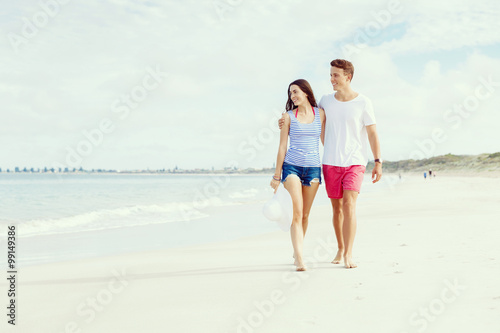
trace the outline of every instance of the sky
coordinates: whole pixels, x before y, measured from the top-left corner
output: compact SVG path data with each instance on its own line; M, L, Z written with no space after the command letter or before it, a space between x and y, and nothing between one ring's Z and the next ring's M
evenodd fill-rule
M0 168L29 167L54 167L119 169L223 168L272 167L276 160L279 138L277 119L284 110L289 82L299 78L309 80L317 100L333 92L329 79L330 61L337 58L350 60L355 66L352 88L373 100L383 160L419 159L445 154L480 154L500 151L500 36L500 3L496 1L384 1L222 0L182 1L160 0L141 1L123 0L32 0L4 3L0 15L0 58L2 78L0 82Z

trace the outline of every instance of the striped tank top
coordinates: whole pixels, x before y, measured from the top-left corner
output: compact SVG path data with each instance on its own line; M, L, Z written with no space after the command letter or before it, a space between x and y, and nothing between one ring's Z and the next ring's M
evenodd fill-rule
M287 112L291 120L289 132L290 143L284 162L292 165L304 167L320 167L319 146L319 142L322 124L318 108L314 108L315 117L312 123L306 124L300 123L297 119L293 110Z

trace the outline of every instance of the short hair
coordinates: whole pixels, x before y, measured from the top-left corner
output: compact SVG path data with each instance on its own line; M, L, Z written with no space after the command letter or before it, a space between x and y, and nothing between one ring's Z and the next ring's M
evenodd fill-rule
M351 74L351 82L354 74L354 67L352 63L346 60L342 59L336 59L332 61L331 61L330 65L333 67L337 67L338 68L343 69L345 75Z

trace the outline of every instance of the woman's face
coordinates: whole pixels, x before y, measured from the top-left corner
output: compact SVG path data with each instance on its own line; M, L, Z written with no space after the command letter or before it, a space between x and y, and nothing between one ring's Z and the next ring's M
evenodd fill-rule
M304 103L308 100L307 97L307 95L296 85L291 85L290 88L290 98L296 107Z

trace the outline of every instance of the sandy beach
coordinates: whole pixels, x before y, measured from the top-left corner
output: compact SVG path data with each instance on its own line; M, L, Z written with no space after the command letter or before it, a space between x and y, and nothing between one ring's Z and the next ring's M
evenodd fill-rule
M353 270L329 263L337 252L331 219L331 209L327 204L313 207L304 248L308 272L294 272L290 235L279 230L261 235L203 245L55 263L28 267L19 269L17 288L16 327L7 324L8 317L3 315L2 332L90 332L94 333L131 332L245 332L440 332L500 332L500 257L499 232L500 178L482 177L439 177L425 181L420 177L412 176L393 186L361 195L358 201L358 229L353 256L359 267ZM0 284L1 293L9 288L5 277ZM324 186L317 196L325 196Z

